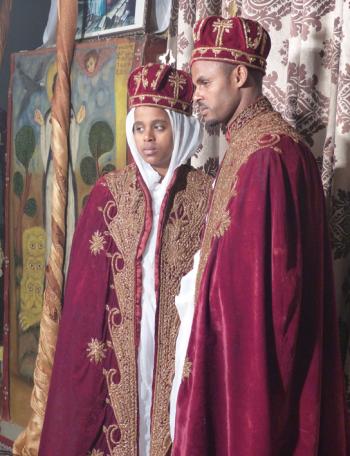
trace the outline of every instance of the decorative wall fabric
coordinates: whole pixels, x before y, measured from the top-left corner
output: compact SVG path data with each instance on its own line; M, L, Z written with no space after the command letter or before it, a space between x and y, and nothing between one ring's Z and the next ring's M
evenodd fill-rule
M236 3L228 0L175 0L170 31L170 44L179 68L187 68L192 48L192 28L195 20L210 14L221 14L225 16L234 13L260 21L272 37L272 48L268 61L266 76L264 80L264 91L274 106L302 134L314 153L319 166L328 206L331 238L333 250L337 302L340 318L341 340L347 387L347 399L350 406L350 217L350 27L350 0L236 0ZM216 170L219 149L223 153L225 146L223 141L207 133L203 149L193 164L204 167L207 171Z

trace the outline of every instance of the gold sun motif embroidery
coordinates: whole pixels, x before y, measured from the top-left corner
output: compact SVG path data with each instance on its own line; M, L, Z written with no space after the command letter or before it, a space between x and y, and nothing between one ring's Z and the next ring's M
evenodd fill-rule
M97 230L92 236L91 240L89 241L90 243L90 252L96 256L97 255L104 249L104 245L106 242L102 233L101 232Z
M88 456L104 456L104 453L103 452L99 450L93 449L91 453L90 451L88 454Z
M103 452L99 450L93 449L91 453L90 451L88 454L88 456L104 456L104 453Z
M103 360L106 356L106 352L107 350L104 342L102 342L95 338L91 338L91 342L88 343L88 348L86 349L88 353L88 357L90 361L91 362L95 361L95 364L97 364Z

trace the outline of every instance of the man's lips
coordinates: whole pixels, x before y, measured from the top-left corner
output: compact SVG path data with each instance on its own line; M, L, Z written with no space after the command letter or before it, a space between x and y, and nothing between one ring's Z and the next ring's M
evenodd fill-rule
M203 116L207 113L209 109L208 107L204 105L200 105L198 109L201 116Z

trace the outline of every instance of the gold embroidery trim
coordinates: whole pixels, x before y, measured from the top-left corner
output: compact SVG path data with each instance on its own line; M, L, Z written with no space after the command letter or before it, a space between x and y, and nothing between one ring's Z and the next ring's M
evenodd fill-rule
M106 176L106 182L113 197L103 210L104 218L110 233L118 249L111 259L115 292L116 294L119 308L107 308L108 325L112 346L116 357L119 373L118 379L116 369L104 369L109 395L109 401L115 416L116 424L104 427L107 443L111 456L137 456L138 434L137 412L138 408L137 391L137 363L135 353L135 335L134 331L135 313L135 259L139 242L143 229L146 207L144 196L137 183L135 166L131 165L118 173L111 174ZM119 431L121 436L118 442L116 436ZM116 209L116 215L112 216Z
M193 54L195 55L200 54L204 54L209 51L213 52L214 54L218 54L221 52L225 52L229 53L235 58L242 56L243 56L252 61L257 60L258 60L263 63L266 64L266 60L263 56L253 55L249 53L240 50L219 46L213 47L209 46L205 46L203 47L198 47L194 49Z
M257 23L257 35L255 39L251 39L251 30L248 22L241 20L241 21L243 28L247 47L252 49L255 50L257 49L261 41L263 34L263 29L261 25Z
M266 104L266 111L254 116L254 111L251 107L247 108L250 113L250 118L243 113L242 116L245 120L244 125L241 129L235 129L231 144L226 152L216 183L213 195L212 202L204 235L196 283L196 303L197 301L202 278L211 250L214 239L222 237L229 227L229 219L230 217L228 207L231 201L236 195L236 191L238 179L238 173L251 155L260 149L270 147L281 153L280 149L276 148L277 141L279 141L280 135L285 135L291 137L296 143L302 140L298 134L287 122L283 120L279 113L270 110Z
M131 103L133 104L135 103L134 99L138 99L141 101L148 97L152 97L153 101L157 100L157 102L161 100L165 100L169 102L170 104L173 103L173 104L180 103L185 106L187 107L191 105L191 103L186 102L182 100L177 99L165 96L153 94L144 94L140 95L136 95L129 97Z
M160 65L160 66L157 72L156 73L155 78L151 83L151 88L154 90L156 90L158 86L159 82L159 79L162 74L162 73L164 69L165 65Z
M202 172L193 170L187 173L187 184L184 190L177 191L164 230L161 252L160 265L161 276L160 278L157 357L154 376L155 380L154 384L153 403L151 422L151 444L150 455L155 456L165 456L171 445L169 414L169 408L171 388L175 371L175 353L176 341L180 322L175 304L175 296L179 293L181 278L190 271L193 266L193 256L200 247L200 234L205 221L212 180Z
M183 369L182 380L188 379L190 377L192 370L192 363L187 356L186 356Z

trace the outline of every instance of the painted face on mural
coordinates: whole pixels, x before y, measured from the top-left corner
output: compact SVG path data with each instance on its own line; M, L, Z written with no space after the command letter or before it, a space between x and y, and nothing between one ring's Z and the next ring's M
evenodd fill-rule
M92 57L91 57L87 60L86 64L86 68L89 73L93 73L96 67L96 60Z
M140 106L135 109L133 132L138 151L144 160L152 166L161 176L165 176L170 163L173 147L173 135L171 123L168 115L164 109L150 106Z

